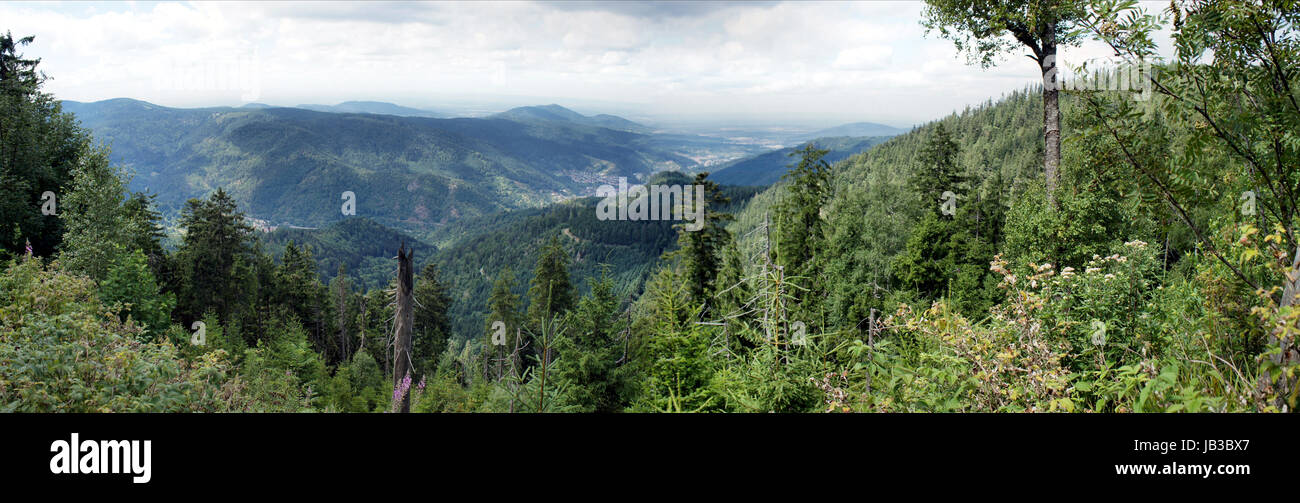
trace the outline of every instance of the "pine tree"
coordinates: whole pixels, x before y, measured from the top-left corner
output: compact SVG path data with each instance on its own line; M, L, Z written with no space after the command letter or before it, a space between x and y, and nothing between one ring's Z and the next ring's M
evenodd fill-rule
M335 354L334 339L327 336L324 320L325 300L325 290L319 279L313 254L310 247L297 248L291 240L286 246L281 265L276 274L276 281L282 303L302 324L317 351L327 355Z
M822 158L830 151L817 148L810 142L803 148L791 153L791 157L799 156L800 160L781 178L787 181L784 197L776 206L775 263L783 269L782 276L794 286L796 298L809 319L819 311L819 306L825 290L818 275L822 268L822 250L825 246L825 228L822 211L832 198L831 175L831 166Z
M529 304L527 312L530 327L540 327L542 321L570 310L573 305L573 293L567 270L569 257L561 244L558 235L554 235L543 249L536 265L528 292Z
M501 379L507 372L506 354L514 345L516 337L522 330L520 315L518 311L518 296L513 293L516 281L512 271L507 265L498 275L487 303L488 315L485 321L485 331L483 363L484 372L492 379ZM504 325L505 340L498 344L492 340L495 331L494 324L499 321ZM514 368L518 368L520 362L513 361L509 364Z
M439 355L446 349L451 333L451 325L448 313L451 302L448 286L441 281L436 264L430 262L422 269L414 288L415 305L413 343L413 360L416 366L412 374L430 375L436 368Z
M185 231L183 241L176 254L181 281L178 314L183 324L201 318L205 311L212 310L223 323L229 323L244 310L248 298L240 297L250 286L257 286L255 272L251 265L254 261L252 228L246 223L242 212L237 211L236 204L221 188L204 200L190 199L182 211L180 222Z
M601 267L601 277L590 279L591 291L579 300L577 307L571 314L570 332L572 336L560 338L556 344L559 358L554 367L553 380L558 388L564 390L559 399L560 405L575 411L588 412L618 412L624 405L620 395L622 386L618 363L621 353L621 346L616 339L626 326L620 318L619 302L614 293L614 283L608 274L609 266Z
M705 203L691 202L703 206L705 213L703 227L695 231L688 230L686 224L677 224L679 249L669 255L683 258L692 297L702 302L707 300L714 290L715 281L722 264L722 250L731 243L731 235L726 229L725 224L733 219L732 215L716 210L730 202L715 182L707 179L709 173L705 172L696 175L693 185L704 185Z
M958 164L959 147L942 123L935 125L934 131L918 154L918 165L908 183L924 209L937 215L942 213L941 202L945 191L961 197L965 179Z
M162 244L165 235L161 221L161 214L157 211L155 201L156 195L139 192L133 192L123 205L127 222L130 232L130 240L127 244L127 250L139 250L143 253L154 276L161 279L166 277L167 270L166 266L167 256Z

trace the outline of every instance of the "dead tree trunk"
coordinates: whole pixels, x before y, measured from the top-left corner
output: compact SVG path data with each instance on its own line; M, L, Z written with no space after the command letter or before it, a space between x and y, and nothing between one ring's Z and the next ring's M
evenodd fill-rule
M409 377L409 373L412 367L410 354L412 345L413 309L412 301L413 283L413 248L405 251L404 242L399 249L398 258L398 280L395 303L395 319L393 364L394 372L394 387L401 387L404 379ZM405 413L410 411L409 389L401 395L400 412Z

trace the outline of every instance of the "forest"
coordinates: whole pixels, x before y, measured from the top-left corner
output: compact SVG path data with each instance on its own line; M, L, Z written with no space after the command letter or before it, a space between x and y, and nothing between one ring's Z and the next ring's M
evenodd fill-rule
M632 412L833 413L866 412L1293 412L1299 399L1300 247L1296 223L1300 182L1300 2L1292 0L1179 0L1156 12L1127 0L1037 1L927 0L922 25L985 67L1024 64L1029 52L1043 81L838 156L812 142L786 152L778 182L761 186L721 185L702 170L656 173L654 181L705 186L705 227L693 233L677 222L597 221L591 197L496 213L476 212L432 232L415 236L357 216L317 230L255 230L237 177L182 205L170 223L152 193L129 190L132 173L44 87L40 61L23 53L41 34L3 34L0 46L0 412ZM1125 71L1114 67L1073 69L1083 84L1063 86L1056 51L1085 41L1100 41L1127 65L1144 68L1140 85L1113 85ZM648 163L616 144L633 133L607 131L609 149ZM401 249L414 253L410 285L402 277ZM1157 45L1159 31L1168 30L1173 48ZM394 137L368 128L369 141ZM513 207L481 200L476 208Z

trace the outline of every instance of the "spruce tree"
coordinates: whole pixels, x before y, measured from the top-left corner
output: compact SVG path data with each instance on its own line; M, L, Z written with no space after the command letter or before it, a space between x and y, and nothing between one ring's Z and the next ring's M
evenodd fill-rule
M200 319L205 311L213 311L224 324L232 321L242 310L247 299L239 296L251 283L256 287L256 277L250 273L250 264L254 262L252 228L245 222L243 213L237 210L236 203L221 188L205 200L190 199L182 211L180 222L185 231L183 240L176 254L181 281L178 314L183 324Z
M446 348L451 334L451 325L448 313L451 302L448 286L441 281L437 266L433 263L429 263L421 271L416 280L413 293L416 303L414 316L413 351L413 359L416 366L412 374L431 374L437 367L437 360Z
M560 338L556 345L559 358L553 370L554 380L558 389L563 389L559 403L570 410L585 412L617 412L624 406L620 393L622 386L618 366L622 347L617 340L627 323L620 319L618 298L614 295L614 282L608 275L609 265L602 265L600 278L590 278L591 292L580 299L571 317L571 336Z
M714 284L722 264L722 252L731 242L732 238L724 225L733 219L732 215L717 210L729 202L729 198L723 195L717 183L707 179L709 173L704 172L696 175L693 184L704 186L705 201L701 204L692 200L692 204L701 205L704 209L704 224L701 229L693 231L687 230L687 224L677 224L679 249L669 255L683 257L692 297L703 303L714 292Z
M832 198L831 167L823 158L830 151L818 148L810 143L803 148L791 153L791 157L799 156L800 160L781 178L787 182L783 199L776 205L775 263L783 269L782 275L792 286L794 294L804 313L803 317L811 320L819 310L818 306L825 293L818 274L822 269L822 251L825 246L825 228L822 211Z
M918 164L909 184L925 210L936 215L942 214L941 202L944 192L950 192L959 197L966 196L963 192L965 179L958 164L959 147L942 123L938 123L918 155Z
M520 315L518 311L518 296L513 293L516 281L513 271L507 265L497 276L487 303L488 315L485 321L484 353L482 358L484 373L495 379L500 379L508 372L506 359L507 353L513 350L516 334L522 331ZM505 339L498 344L492 339L495 331L494 324L499 321L504 325ZM519 362L510 362L517 367Z
M554 235L542 250L534 271L528 292L529 304L527 312L530 327L540 327L542 320L547 319L570 310L573 305L573 291L567 270L569 258L560 241L558 235Z

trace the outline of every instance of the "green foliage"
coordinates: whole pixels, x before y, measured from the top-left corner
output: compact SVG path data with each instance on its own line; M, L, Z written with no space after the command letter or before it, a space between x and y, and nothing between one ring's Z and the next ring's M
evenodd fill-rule
M643 325L638 331L643 334L644 350L640 353L646 373L642 391L632 410L670 412L697 412L717 406L708 385L715 368L709 357L710 333L692 321L698 319L701 307L690 305L683 271L678 267L662 269L648 285L640 307L643 312L638 318Z
M418 412L813 411L1202 412L1294 410L1300 397L1294 334L1300 331L1295 230L1300 114L1288 71L1300 55L1295 2L1193 1L1171 6L1177 65L1154 64L1149 93L1067 90L1060 104L1067 128L1043 129L1056 104L1055 91L1033 88L953 114L839 161L820 143L791 151L801 158L781 181L766 189L722 187L697 174L708 195L705 230L676 232L670 222L599 222L590 198L490 216L485 213L572 192L579 179L643 174L681 159L656 153L640 134L593 127L627 123L546 108L489 120L457 120L458 138L428 130L437 121L375 117L326 118L307 111L150 111L162 118L144 131L181 145L174 152L147 154L128 141L122 151L163 169L148 176L171 196L239 180L233 196L219 188L182 210L180 248L169 258L152 196L128 193L124 174L40 92L34 64L14 51L26 42L0 36L0 180L22 197L0 203L6 258L37 231L36 256L62 250L58 261L19 256L0 277L0 411L388 411L392 391L391 244L407 235L361 217L320 229L281 229L259 242L234 200L277 218L335 214L334 190L383 190L395 195L362 194L362 208L383 208L378 221L414 229L430 242L416 287L414 410ZM1047 73L1057 46L1097 37L1125 58L1154 57L1156 20L1128 1L1006 2L932 0L925 23L986 64L1017 46L1029 48ZM130 101L77 106L114 134L138 108ZM299 207L280 199L286 188L311 178L356 186L313 187L321 199ZM31 202L44 190L67 190L57 219L35 216ZM1064 138L1059 172L1038 173L1058 131ZM937 199L947 189L959 196L955 215L940 211ZM212 161L223 167L184 181L177 174ZM648 181L690 184L689 176L670 170ZM206 325L207 344L191 345L196 320ZM496 320L505 324L506 345L493 344ZM375 148L403 154L376 163ZM1243 206L1245 191L1253 192L1259 211ZM189 132L164 130L190 120ZM338 272L327 290L321 274Z
M552 236L542 251L535 268L528 292L527 320L530 328L540 327L542 321L570 310L574 303L574 295L572 286L569 280L568 270L569 254L561 244L558 236Z
M627 322L619 310L620 303L613 293L613 279L603 273L600 278L591 279L592 286L589 294L581 298L570 317L572 336L558 340L556 346L559 357L552 370L555 382L561 384L565 392L559 399L561 404L581 412L619 412L625 402L622 393L625 387L623 381L628 377L618 366L624 349L621 339L626 337Z
M776 263L784 267L790 276L808 276L820 266L818 248L823 241L824 223L821 215L822 209L831 199L831 167L823 158L829 151L815 148L811 143L800 150L791 153L792 157L799 156L799 160L782 179L790 181L785 187L785 196L776 207Z
M695 230L688 230L687 226L692 224L678 224L678 249L670 253L669 257L680 256L683 260L692 297L702 301L715 290L715 281L721 266L721 251L731 243L731 237L724 224L734 218L730 215L719 210L728 204L729 200L722 192L717 184L708 179L708 172L697 174L692 185L687 186L688 191L695 186L703 186L704 202L691 202L704 210L703 226Z
M1008 213L1005 226L1005 241L1004 254L1012 264L1022 265L1030 263L1079 264L1091 256L1103 254L1120 241L1113 236L1121 235L1126 230L1118 201L1104 193L1089 191L1058 191L1058 207L1054 208L1046 202L1042 187L1035 185L1025 192Z
M472 412L476 411L480 403L483 388L467 388L463 386L456 376L437 372L430 380L420 382L424 386L417 385L412 388L412 411L419 413L454 412Z
M72 114L64 113L59 101L41 89L46 77L38 70L39 59L27 58L18 51L35 40L34 36L15 38L8 31L0 36L0 187L4 187L5 197L0 198L0 260L25 253L25 246L29 241L36 256L50 256L60 247L64 232L64 198L71 187L73 169L95 161L84 157L99 155L91 146L90 137L78 124ZM53 193L56 215L47 215L41 210L51 200L41 197L47 192Z
M444 351L451 333L451 325L447 314L451 301L448 291L448 286L440 281L439 272L435 264L430 263L422 269L415 283L413 294L416 303L414 317L413 350L413 359L415 363L413 374L425 375L434 370L436 357Z
M247 412L304 412L314 410L328 401L328 397L323 397L318 393L327 392L331 383L321 356L313 351L303 328L297 322L291 321L287 323L277 323L272 333L259 340L257 347L249 348L244 355L240 375L234 386L245 398L231 405L232 410Z
M938 123L934 128L932 135L918 154L918 165L910 181L910 187L916 196L921 207L935 214L940 214L944 192L964 193L964 182L963 169L958 165L959 147L942 123Z
M97 297L94 284L85 277L64 272L58 262L46 269L34 258L11 263L0 277L0 410L11 412L157 412L203 410L210 404L221 377L212 375L212 365L192 367L179 360L176 349L167 341L145 342L142 336L144 329L133 321L123 322L108 312Z
M214 310L223 323L230 323L244 310L254 279L251 265L253 257L252 230L244 221L243 213L237 211L235 201L223 190L219 189L203 201L190 199L181 216L181 223L185 230L184 239L176 254L178 274L184 287L178 293L178 318L183 322L197 319L208 310Z
M351 356L351 360L338 366L328 385L327 409L339 412L372 412L386 410L390 406L391 390L379 366L367 350L361 349ZM413 410L420 411L417 406L413 406Z
M1004 54L1026 46L1039 57L1048 44L1064 46L1077 44L1084 36L1074 31L1084 16L1081 2L1045 2L1037 0L926 0L923 24L929 31L936 31L943 37L951 40L959 51L966 52L969 58L989 68ZM1044 36L1051 33L1050 40Z
M172 311L175 306L175 297L171 292L163 293L148 266L146 256L138 249L128 253L119 247L116 256L99 288L99 297L106 306L122 305L119 312L124 321L128 318L135 319L147 329L147 340L158 340L157 334L163 333L169 327Z
M816 374L820 362L813 358L805 358L784 354L775 344L763 344L740 360L723 367L711 377L710 387L713 393L720 397L723 410L734 412L764 413L771 412L811 412L816 410L822 399L822 394L810 378Z
M101 150L84 152L73 170L70 190L64 198L59 216L63 219L66 230L60 256L68 270L85 274L97 281L103 280L115 258L113 254L125 248L127 238L132 235L130 225L122 205L126 196L124 173L120 168L110 166L107 153Z

